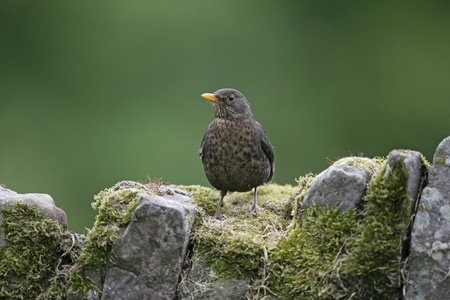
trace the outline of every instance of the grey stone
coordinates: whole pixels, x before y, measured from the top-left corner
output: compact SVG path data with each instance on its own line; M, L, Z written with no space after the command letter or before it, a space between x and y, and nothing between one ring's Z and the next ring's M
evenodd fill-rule
M115 267L133 274L135 276L127 275L126 279L131 285L135 283L139 286L143 284L147 287L145 291L146 295L151 295L150 299L174 299L179 277L181 272L192 226L195 220L196 210L195 206L178 201L166 199L160 196L141 194L139 200L140 204L135 210L132 216L132 220L122 234L118 238L114 247L115 258ZM106 281L103 288L109 295L114 295L115 299L128 299L126 292L122 292L117 284L111 285ZM111 282L116 283L118 271L111 269ZM130 285L129 289L134 290Z
M21 201L23 203L28 205L42 214L45 218L57 221L62 228L67 229L67 218L65 212L61 209L56 206L54 201L51 196L47 194L31 193L23 194L19 194L16 192L5 188L0 185L0 209L4 209L8 210L12 208L17 201ZM4 234L3 229L0 232L0 246L4 246L5 242L3 238ZM2 219L2 215L0 213L0 223Z
M178 299L190 300L205 299L247 299L246 295L250 282L250 278L239 278L217 279L213 270L206 265L205 258L203 255L195 255L192 259L192 265L186 277L180 282L178 289Z
M433 162L429 175L427 188L426 186L421 194L419 207L415 219L412 232L410 257L408 259L407 268L406 289L406 297L411 300L420 299L450 299L450 220L449 216L450 198L450 137L448 137L439 144L434 155Z
M138 276L131 272L127 271L114 267L109 269L106 276L101 300L122 300L137 299L141 300L154 299L166 299L154 294L153 291L149 290L145 284Z
M302 213L302 209L313 205L328 207L332 209L341 206L341 213L358 206L365 192L371 175L365 170L345 164L341 165L333 165L318 175L315 181L305 196L302 203L302 207L299 211L300 217Z
M182 202L189 202L191 199L189 192L174 185L165 185L161 186L161 189L164 193L164 197L165 199L181 201Z
M23 194L19 194L13 191L0 186L0 209L10 209L19 199L22 203L27 204L34 209L40 212L45 218L55 220L65 229L67 228L67 218L65 212L61 209L56 206L54 201L51 196L47 194L31 193Z

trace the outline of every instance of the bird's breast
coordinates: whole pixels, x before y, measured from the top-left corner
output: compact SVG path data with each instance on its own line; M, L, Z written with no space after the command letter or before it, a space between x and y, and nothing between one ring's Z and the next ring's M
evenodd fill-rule
M263 152L256 128L250 122L234 122L227 120L217 120L210 125L205 142L203 157L203 163L207 177L213 186L219 189L223 189L233 191L245 191L262 184L267 180L270 172L270 162Z

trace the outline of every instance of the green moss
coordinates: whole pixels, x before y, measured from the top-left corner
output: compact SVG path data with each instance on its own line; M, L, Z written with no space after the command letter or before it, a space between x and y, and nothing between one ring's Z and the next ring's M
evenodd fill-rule
M399 254L410 216L411 198L407 191L407 185L408 173L403 170L403 159L392 163L390 171L386 174L386 165L370 183L367 193L364 199L364 209L361 213L361 221L358 228L358 233L352 244L352 250L347 263L348 267L345 272L349 275L358 277L360 281L365 287L364 293L373 297L382 297L389 298L389 286L399 286L399 275L400 265Z
M297 180L298 186L294 197L287 202L287 209L294 218L293 222L290 224L290 228L294 228L298 222L298 212L303 200L307 193L309 189L317 178L317 175L311 174L313 173L309 173L304 176L299 177Z
M383 164L386 160L385 158L381 157L377 157L370 159L371 158L361 157L357 157L351 156L353 157L345 157L340 159L333 163L334 166L342 165L346 165L358 168L364 170L370 174L371 175L377 172L378 170Z
M40 213L19 201L9 210L1 210L3 218L0 227L5 233L4 239L8 243L0 249L0 295L0 299L64 299L67 292L67 279L71 266L75 261L80 252L82 241L75 242L75 236L69 232L62 229L56 221L45 219Z
M332 295L339 296L339 269L345 261L344 256L347 252L347 245L357 226L357 215L353 209L340 214L340 208L331 210L326 208L314 206L306 209L303 214L301 224L290 231L288 236L279 240L277 246L270 252L269 259L270 281L273 292L281 299L327 299Z
M217 207L220 196L219 192L199 185L193 185L189 186L179 186L179 187L188 191L191 195L193 199L192 199L191 203L199 206L203 211L205 213L209 215L214 215L215 211Z
M196 223L193 230L192 240L196 254L205 256L206 262L214 271L216 278L238 278L255 275L261 271L264 248L274 246L276 242L285 231L286 227L289 223L285 218L285 201L293 195L294 189L289 185L281 186L272 184L267 186L258 187L258 213L250 215L245 214L241 212L249 209L253 202L253 192L243 193L231 193L225 198L222 210L224 217L220 221L212 219L209 215L214 213L218 200L218 193L210 189L196 186L184 188L190 191L194 197L193 202L203 207L208 214L203 215L200 222Z

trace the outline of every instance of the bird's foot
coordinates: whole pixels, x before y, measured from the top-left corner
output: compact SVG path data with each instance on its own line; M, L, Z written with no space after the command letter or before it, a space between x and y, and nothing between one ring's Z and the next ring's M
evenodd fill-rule
M222 214L216 212L214 216L213 215L213 219L217 220L221 220L222 218Z
M242 211L240 212L244 214L250 215L254 213L257 213L258 211L256 207L252 207L250 210Z

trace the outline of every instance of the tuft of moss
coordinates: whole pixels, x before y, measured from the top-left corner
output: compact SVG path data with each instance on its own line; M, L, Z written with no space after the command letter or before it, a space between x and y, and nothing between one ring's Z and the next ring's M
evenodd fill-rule
M364 208L360 215L360 221L357 234L352 243L352 247L345 272L349 275L349 278L356 277L364 288L354 291L367 298L388 299L395 298L396 294L395 287L399 288L400 253L403 240L410 217L411 198L407 190L408 173L403 168L403 158L392 163L390 171L386 173L386 164L371 182L364 198Z
M285 218L285 201L293 195L294 189L289 185L281 186L273 184L266 186L258 187L258 195L259 209L258 213L249 215L242 212L251 208L253 197L253 192L243 193L231 193L225 198L222 210L223 219L219 221L211 218L208 214L214 214L218 200L218 193L210 189L196 186L184 188L190 191L193 197L193 202L204 208L207 213L202 216L200 222L196 223L193 229L192 242L196 255L204 255L207 265L213 269L215 273L214 279L221 278L240 278L258 275L262 269L262 258L266 247L273 247L278 239L283 235L289 222Z
M184 189L190 193L192 198L191 203L196 205L201 208L201 213L209 215L214 215L215 211L217 207L220 196L219 192L215 190L205 187L198 185L192 185L190 186L178 186L183 189Z
M62 229L56 221L46 219L37 211L19 201L9 210L1 210L3 218L0 227L5 233L6 246L0 247L0 293L0 299L64 299L67 292L67 280L73 264L77 259L82 247L83 241L77 238L69 232Z
M357 215L354 209L341 213L340 208L334 209L314 206L306 209L303 214L301 223L290 231L288 236L279 240L277 246L269 254L269 264L270 282L273 293L280 299L320 299L339 298L339 290L341 281L339 271L344 263L348 248L348 241L354 235L357 225Z
M286 205L287 209L293 218L293 222L290 225L290 229L296 226L298 222L298 212L301 206L302 202L308 191L318 176L312 173L309 173L304 176L301 176L296 180L298 184L296 192L293 198L288 200Z

